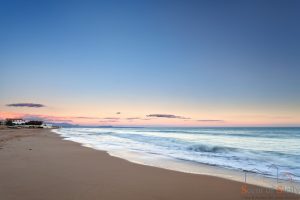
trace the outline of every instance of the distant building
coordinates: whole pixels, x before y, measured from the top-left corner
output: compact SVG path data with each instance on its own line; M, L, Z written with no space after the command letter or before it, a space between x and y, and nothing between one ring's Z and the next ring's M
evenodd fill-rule
M8 119L5 121L10 122L11 122L12 125L25 125L26 121L25 123L25 120L21 119Z
M41 126L43 123L43 121L42 121L30 120L32 121L28 121L27 120L26 125L28 125Z
M52 124L42 124L41 127L44 128L53 128Z

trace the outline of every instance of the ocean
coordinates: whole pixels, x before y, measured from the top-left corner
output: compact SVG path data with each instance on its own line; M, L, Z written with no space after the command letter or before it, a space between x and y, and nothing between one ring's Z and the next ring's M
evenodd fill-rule
M243 172L257 173L265 177L286 180L300 181L300 128L62 128L53 130L65 139L80 143L84 146L100 150L106 151L110 154L137 163L193 173L193 169L189 171L187 166L202 166L204 165L218 167L218 168Z

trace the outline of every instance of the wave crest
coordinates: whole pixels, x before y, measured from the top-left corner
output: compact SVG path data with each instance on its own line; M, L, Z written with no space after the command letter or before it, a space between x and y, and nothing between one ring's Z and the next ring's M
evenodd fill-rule
M232 151L236 151L236 149L234 148L226 147L216 146L200 145L194 145L187 148L187 149L191 151L200 152L204 152L219 153L223 153L231 151L232 153Z

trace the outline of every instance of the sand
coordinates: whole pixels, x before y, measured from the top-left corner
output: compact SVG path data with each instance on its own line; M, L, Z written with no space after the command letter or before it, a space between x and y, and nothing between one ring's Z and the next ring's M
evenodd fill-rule
M245 185L242 183L210 176L184 173L131 163L125 160L111 156L104 152L81 146L73 142L62 140L62 138L46 129L5 129L0 131L0 200L103 200L119 199L132 200L152 200L157 199L180 200L220 199L224 200L247 199L255 197L258 199L300 199L299 196L278 191L266 192L265 188L261 188L251 185Z

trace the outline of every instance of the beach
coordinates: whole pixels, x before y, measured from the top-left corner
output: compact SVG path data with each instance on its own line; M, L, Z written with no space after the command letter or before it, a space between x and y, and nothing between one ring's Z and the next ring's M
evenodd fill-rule
M54 199L71 200L79 199L84 200L103 199L107 200L114 199L126 199L130 200L139 199L147 200L154 199L170 199L174 200L191 199L222 199L226 200L245 199L252 197L268 199L300 199L299 196L281 191L275 191L256 186L212 176L184 173L153 167L136 164L119 158L113 157L103 151L96 150L86 147L74 142L63 140L59 135L52 133L50 129L4 129L0 131L0 199L7 200L47 200ZM261 192L265 190L269 192Z

